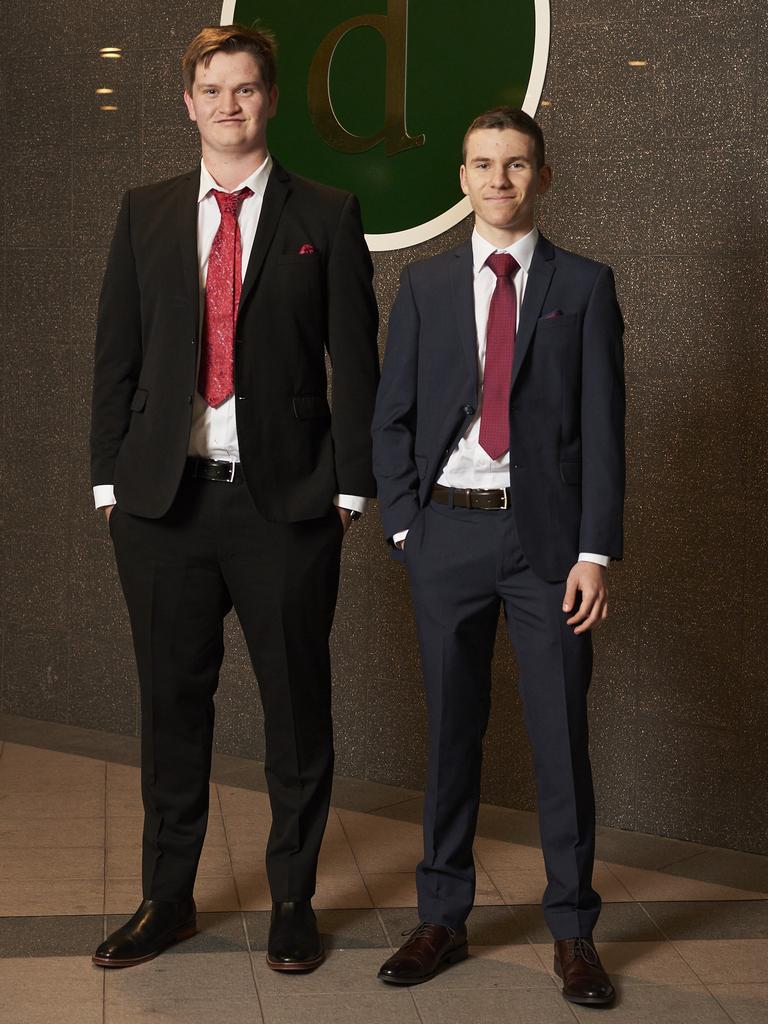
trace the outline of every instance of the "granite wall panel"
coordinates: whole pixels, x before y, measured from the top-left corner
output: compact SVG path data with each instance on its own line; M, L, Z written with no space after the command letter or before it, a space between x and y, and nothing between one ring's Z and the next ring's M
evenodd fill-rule
M768 199L766 194L768 89L760 57L768 37L762 6L754 0L554 0L551 57L539 118L547 135L556 182L541 207L541 226L556 242L613 265L626 322L628 468L625 560L610 567L612 619L596 636L595 674L590 695L592 754L600 818L606 824L768 853L766 644L763 610L768 582L768 445L763 417L768 364ZM183 108L177 63L185 43L203 23L217 23L221 5L192 0L171 4L140 0L115 5L63 0L50 24L50 5L37 0L5 0L0 10L0 79L7 101L0 106L0 174L6 183L0 208L0 390L4 444L0 448L0 572L0 710L133 734L139 724L128 624L104 524L91 510L87 464L89 381L96 300L119 197L125 188L181 173L199 159L197 135ZM417 646L405 573L387 557L374 509L346 539L333 649L337 766L345 774L417 788L425 779L426 731ZM514 654L500 622L483 781L484 800L526 809L536 805L530 750L522 720ZM233 613L226 622L227 650L217 702L217 748L226 753L263 758L263 715L241 631ZM467 221L421 248L374 255L384 351L388 315L403 266L467 239L472 225ZM122 46L121 60L102 60L100 46Z

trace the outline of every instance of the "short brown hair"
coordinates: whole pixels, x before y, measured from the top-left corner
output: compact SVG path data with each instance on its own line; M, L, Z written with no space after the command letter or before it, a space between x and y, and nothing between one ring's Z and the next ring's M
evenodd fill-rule
M509 129L514 129L534 139L534 153L537 167L543 167L546 162L545 142L542 130L536 121L521 109L505 106L501 106L488 111L476 118L466 132L463 143L463 160L466 161L467 143L469 136L477 130L490 129L504 130Z
M276 84L276 45L274 37L268 30L251 28L237 24L228 26L210 26L203 28L187 47L182 59L182 73L186 91L191 94L194 82L196 69L201 62L207 68L215 53L220 52L232 53L247 52L253 56L260 69L262 77L269 90Z

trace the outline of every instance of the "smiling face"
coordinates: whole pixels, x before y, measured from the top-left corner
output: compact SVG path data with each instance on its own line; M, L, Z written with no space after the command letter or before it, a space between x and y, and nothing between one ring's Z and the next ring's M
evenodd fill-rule
M267 88L258 63L249 52L224 53L215 52L207 68L202 62L197 65L191 94L185 90L184 97L191 121L197 122L204 153L235 157L266 154L266 134L268 120L275 114L277 105L277 87Z
M534 226L536 198L550 187L552 170L546 165L538 167L535 154L535 140L530 136L513 128L501 129L490 128L472 131L466 141L465 161L460 170L461 188L470 200L476 219L476 227L481 235L499 248L504 248L528 234Z

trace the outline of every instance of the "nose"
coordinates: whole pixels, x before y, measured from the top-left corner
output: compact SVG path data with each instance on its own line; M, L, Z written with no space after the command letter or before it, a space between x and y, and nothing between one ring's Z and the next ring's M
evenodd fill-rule
M240 108L238 97L234 91L222 91L221 95L220 110L223 114L230 115L237 113Z
M509 187L510 183L506 170L503 166L497 166L494 171L492 184L494 188L501 189L505 189Z

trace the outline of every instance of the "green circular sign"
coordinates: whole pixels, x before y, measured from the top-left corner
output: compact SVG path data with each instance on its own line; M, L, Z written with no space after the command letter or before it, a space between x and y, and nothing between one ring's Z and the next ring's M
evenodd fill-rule
M487 0L471 15L466 4L439 0L233 0L223 5L222 22L268 27L278 40L280 100L277 117L270 123L270 148L292 172L352 191L360 198L369 245L374 250L389 250L420 243L452 227L470 211L457 182L462 140L467 126L482 111L501 104L519 106L535 114L543 85L549 46L549 0Z

